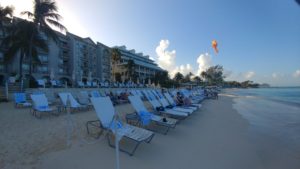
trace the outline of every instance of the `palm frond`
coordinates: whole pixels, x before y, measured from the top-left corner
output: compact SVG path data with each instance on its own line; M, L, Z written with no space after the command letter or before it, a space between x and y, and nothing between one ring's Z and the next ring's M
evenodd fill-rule
M44 14L44 17L49 18L56 19L54 20L58 21L62 19L62 16L56 13L51 12L49 13Z
M49 19L46 19L47 22L53 26L54 26L58 28L62 31L66 31L67 30L66 27L65 27L60 23L54 20L47 18Z
M19 14L23 15L27 15L28 18L34 18L34 14L32 12L28 11L24 11Z

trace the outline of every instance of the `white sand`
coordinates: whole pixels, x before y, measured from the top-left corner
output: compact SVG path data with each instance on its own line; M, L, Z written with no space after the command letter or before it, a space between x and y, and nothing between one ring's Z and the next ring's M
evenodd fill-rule
M134 155L130 156L124 153L120 153L121 169L143 168L148 169L164 169L168 168L181 169L185 168L196 169L200 168L211 169L261 169L266 167L261 158L257 149L258 146L249 139L248 130L248 124L232 107L232 99L222 95L219 100L206 100L203 104L202 109L183 121L166 135L156 134L150 144L141 144ZM86 121L96 119L96 115L93 111L77 113L71 116L75 119L78 132L73 134L73 142L71 148L66 147L66 115L64 114L58 117L45 117L40 120L33 117L29 114L29 109L14 109L12 103L0 103L0 168L11 169L18 168L69 169L97 169L102 168L106 169L115 167L115 151L108 146L106 139L102 137L95 144L87 144L82 142L83 138L91 142L96 141L87 136L84 125ZM129 104L117 106L117 111L123 114L133 112L132 108Z

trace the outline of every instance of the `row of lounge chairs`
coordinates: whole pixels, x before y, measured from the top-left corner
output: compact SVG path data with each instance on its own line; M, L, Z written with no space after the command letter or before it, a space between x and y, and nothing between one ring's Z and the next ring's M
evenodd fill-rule
M188 91L181 91L185 96L191 98L194 104L182 106L176 106L175 101L170 94L174 93L174 91L166 92L162 93L160 90L131 90L128 100L134 108L135 112L126 115L126 123L123 123L118 117L115 111L111 98L107 96L103 96L99 91L95 90L89 93L86 91L80 91L80 97L81 101L75 99L71 93L63 92L58 94L62 105L58 106L60 111L53 113L54 109L50 105L46 96L44 93L34 93L30 95L33 102L32 107L34 116L41 117L41 113L52 113L57 115L69 106L72 112L77 110L79 111L89 109L93 107L98 118L97 120L89 121L86 124L87 132L91 134L91 128L97 128L101 129L101 133L106 130L106 135L109 145L113 147L112 139L113 135L116 135L116 128L118 131L118 136L124 139L131 141L135 143L132 149L128 150L121 148L119 149L131 155L133 155L140 143L145 142L149 143L151 141L155 134L154 132L159 132L166 135L170 129L175 128L179 121L184 119L191 115L202 106L200 103L204 98L202 92L197 92L191 93ZM143 100L148 100L154 111L149 111L144 104ZM23 94L16 94L18 99L22 98L25 104L23 97L27 97ZM154 126L160 126L159 129L164 128L164 130L157 130ZM30 102L28 104L22 106L31 106ZM85 101L85 105L81 103Z

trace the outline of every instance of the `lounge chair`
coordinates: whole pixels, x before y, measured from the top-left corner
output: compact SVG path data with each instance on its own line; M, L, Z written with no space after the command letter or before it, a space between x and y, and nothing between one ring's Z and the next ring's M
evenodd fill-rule
M164 95L171 105L176 105L176 104L175 100L171 97L169 93L164 93ZM191 104L191 106L181 106L179 107L187 108L191 108L196 109L201 107L201 104Z
M91 97L102 97L100 93L98 93L100 92L95 90L90 92Z
M43 79L38 79L37 82L39 87L41 87L45 88L46 84L45 85L45 80Z
M115 111L111 101L109 97L92 97L91 100L99 120L93 121L88 121L86 124L88 134L90 130L89 127L96 127L101 129L105 131L107 131L107 138L109 146L114 147L112 143L111 135L116 135L115 131L117 126L118 133L117 138L122 137L119 139L127 139L133 141L135 144L132 150L131 151L120 148L120 151L128 153L131 157L133 155L140 143L145 142L149 143L152 139L154 137L154 133L145 129L140 128L127 124L123 124L119 121L114 118L115 116Z
M87 91L80 91L77 95L78 102L82 105L85 105L89 107L92 107L92 105L90 101L90 98Z
M150 120L156 124L160 126L162 126L166 128L166 130L162 133L166 135L170 128L175 128L177 121L176 119L168 118L156 115L155 115L152 113L148 112L143 102L139 96L128 96L129 99L136 112L133 114L128 114L126 117L127 122L130 120L138 120L140 125L145 126L149 126L149 124Z
M30 107L33 105L27 101L26 98L26 94L24 93L14 93L15 105L15 107Z
M77 84L79 88L84 88L84 83L81 81L77 81Z
M159 100L156 100L154 96L150 96L152 95L147 91L145 89L144 93L146 97L152 106L154 110L155 110L160 113L171 115L173 117L180 118L178 119L183 119L187 117L189 115L186 113L182 112L169 109L165 109L158 101Z
M180 107L176 107L176 105L172 105L168 103L168 102L164 97L164 96L160 94L155 91L152 90L153 95L157 97L157 98L161 103L164 108L173 110L182 112L187 113L190 115L191 114L196 110L198 109L196 107L192 107L188 108L189 107L184 108Z
M75 110L80 110L89 108L85 105L82 105L78 103L72 95L73 94L69 93L65 92L67 93L58 93L59 96L63 105L63 108L66 108L67 104L67 100L69 96L70 101L70 105L71 111L72 112Z
M53 113L54 111L55 110L50 107L49 108L49 104L47 99L45 95L46 94L32 94L30 95L33 102L33 109L32 113L35 117L40 118L41 118L41 113ZM36 114L39 113L39 116Z

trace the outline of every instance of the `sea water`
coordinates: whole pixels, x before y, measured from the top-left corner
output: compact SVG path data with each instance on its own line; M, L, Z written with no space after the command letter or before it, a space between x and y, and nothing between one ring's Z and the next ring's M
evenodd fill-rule
M288 160L293 159L296 166L300 165L296 160L300 161L300 88L259 88L257 89L239 89L225 90L225 92L234 96L234 102L233 106L249 123L249 132L254 140L265 146L261 150L270 154L274 153L277 149L279 160L282 156ZM268 146L272 148L264 148ZM273 144L273 147L268 145Z

